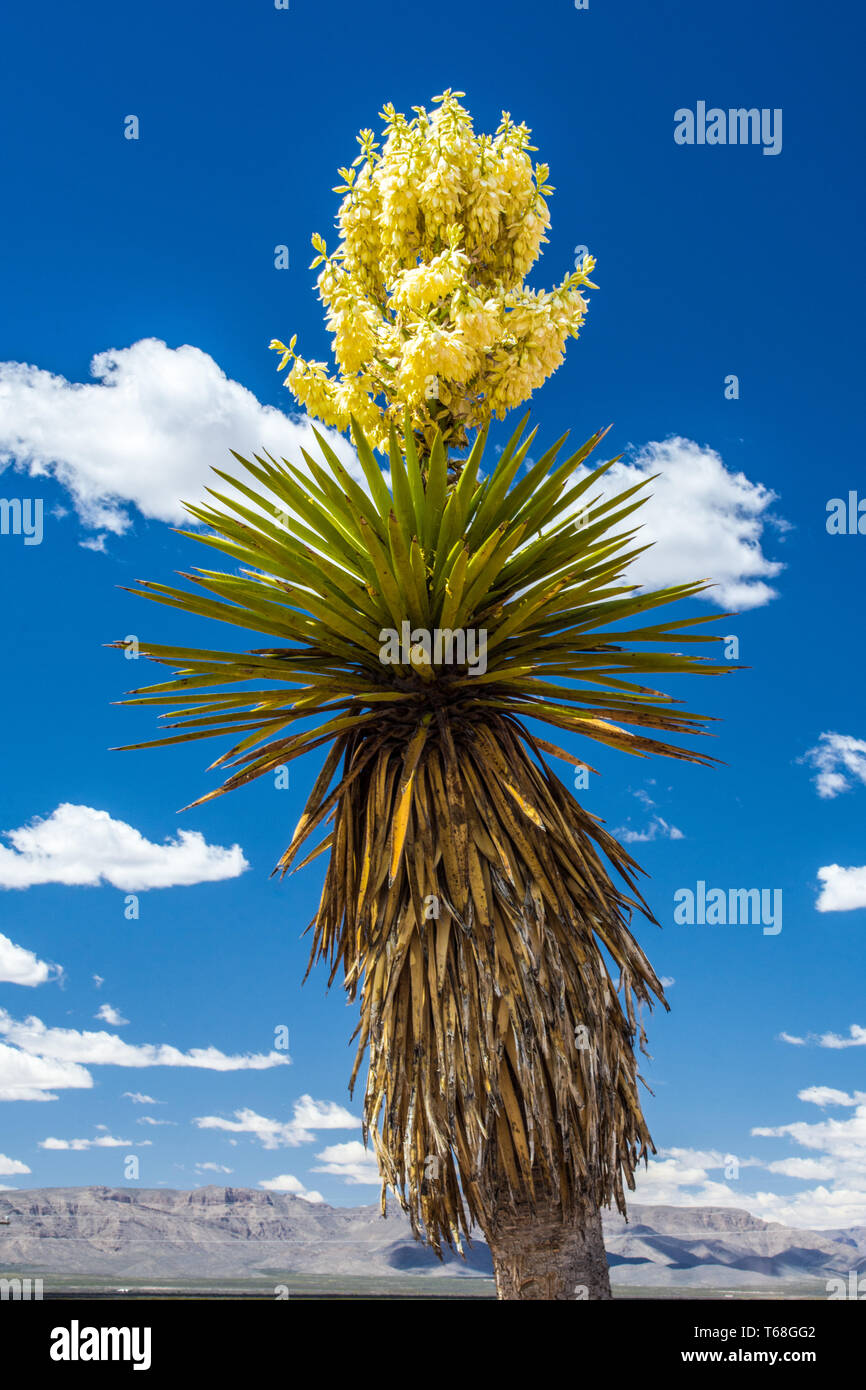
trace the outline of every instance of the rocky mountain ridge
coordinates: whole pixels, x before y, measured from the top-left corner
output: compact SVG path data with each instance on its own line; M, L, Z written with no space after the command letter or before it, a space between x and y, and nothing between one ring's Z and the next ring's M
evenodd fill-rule
M240 1188L209 1186L188 1190L87 1187L0 1191L0 1217L11 1224L0 1226L0 1270L11 1273L105 1276L135 1278L249 1278L278 1271L324 1275L365 1276L411 1274L482 1276L491 1274L490 1252L480 1236L467 1251L467 1260L451 1255L441 1264L431 1251L413 1239L407 1220L394 1203L383 1220L378 1206L338 1207L311 1203L290 1194ZM605 1216L605 1236L613 1282L619 1285L732 1288L788 1281L809 1281L866 1272L866 1227L816 1232L769 1223L738 1209L633 1205L628 1224L617 1214Z

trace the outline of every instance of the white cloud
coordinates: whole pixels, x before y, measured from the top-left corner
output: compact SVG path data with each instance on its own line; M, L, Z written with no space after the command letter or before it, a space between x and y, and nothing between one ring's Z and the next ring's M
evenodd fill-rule
M725 1199L725 1194L730 1191L723 1183L711 1180L707 1166L686 1159L666 1158L650 1159L647 1168L641 1167L635 1174L635 1194L632 1200L639 1203L682 1206L717 1205L738 1205ZM739 1204L744 1205L742 1197ZM696 1191L683 1190L691 1188Z
M728 1156L685 1149L667 1151L657 1160L651 1159L647 1169L640 1167L635 1173L636 1190L633 1200L638 1203L668 1205L683 1208L710 1206L748 1211L757 1218L796 1227L823 1229L862 1223L866 1217L866 1191L841 1186L812 1188L792 1195L785 1195L765 1190L745 1191L742 1176L722 1181L713 1177L712 1173L727 1166ZM831 1159L821 1158L788 1158L761 1165L756 1159L739 1160L739 1169L762 1167L781 1176L805 1180L832 1179L836 1170ZM753 1134L765 1134L771 1131L754 1129Z
M803 1224L810 1224L819 1228L866 1223L866 1094L840 1092L828 1087L811 1087L800 1093L800 1099L815 1103L824 1108L831 1106L845 1109L851 1112L841 1118L828 1116L816 1122L800 1121L777 1126L757 1127L752 1130L753 1135L792 1140L799 1148L807 1150L807 1156L781 1160L767 1165L771 1171L784 1173L788 1176L826 1180L831 1184L779 1200L787 1204L782 1210L792 1214ZM776 1218L789 1220L789 1214Z
M100 989L104 982L104 978L97 974L94 974L92 978L96 989Z
M854 737L833 732L825 732L820 735L818 744L807 751L799 761L809 763L819 771L813 780L822 799L831 799L851 789L852 781L866 784L866 741Z
M790 1140L801 1152L774 1159L738 1158L738 1169L730 1170L731 1156L715 1151L670 1148L636 1172L636 1201L686 1207L709 1205L747 1210L756 1217L796 1227L823 1229L866 1224L866 1092L849 1093L824 1086L811 1086L799 1092L799 1100L823 1107L840 1107L850 1112L841 1118L832 1117L775 1126L756 1126L750 1131L753 1136ZM819 1184L791 1194L762 1190L749 1192L743 1170L758 1168L791 1180Z
M317 1101L306 1094L294 1103L292 1119L283 1123L258 1114L249 1108L234 1111L235 1118L231 1120L216 1116L196 1117L192 1122L199 1128L251 1134L268 1150L286 1146L293 1147L312 1141L315 1137L314 1131L325 1129L356 1129L361 1121L337 1103Z
M373 1153L365 1148L360 1140L330 1145L315 1156L320 1160L320 1165L313 1167L312 1171L332 1174L341 1178L349 1185L361 1185L374 1184L378 1186L381 1182L375 1157Z
M835 864L819 868L817 876L823 885L816 904L817 910L821 912L852 910L866 906L866 866L845 868Z
M766 1165L768 1171L782 1175L798 1179L820 1181L834 1178L834 1171L832 1163L817 1159L792 1157L787 1159L774 1161Z
M353 1127L361 1122L350 1114L344 1107L335 1102L315 1100L305 1093L295 1104L293 1110L293 1124L304 1130L339 1129Z
M790 1035L784 1032L779 1035L780 1039L787 1043L800 1046L810 1044L815 1044L821 1047L837 1050L860 1046L866 1046L866 1027L855 1024L850 1026L849 1035L844 1037L834 1033L827 1033L820 1035L810 1033L804 1038ZM819 1091L828 1089L815 1087L811 1090Z
M224 1174L230 1174L234 1171L232 1168L213 1162L204 1162L195 1165L197 1171L202 1172L214 1172Z
M35 986L43 983L59 972L59 968L42 961L31 951L14 943L4 935L0 934L0 982L5 982L28 986Z
M177 1122L155 1118L150 1116L141 1116L135 1122L141 1125L147 1125L152 1127L157 1126L176 1125Z
M238 467L229 449L247 455L264 451L302 463L300 448L317 449L310 424L259 402L251 392L226 376L209 354L187 344L173 350L157 339L143 339L128 347L100 352L91 361L92 384L78 384L25 363L0 363L0 467L11 460L34 475L53 473L71 493L79 516L90 527L120 535L130 524L127 506L134 504L144 516L172 523L188 520L180 501L200 502L205 486L223 486L210 472L213 465L231 472ZM320 429L344 461L357 471L351 448L336 432Z
M285 1053L229 1055L212 1046L184 1051L167 1044L129 1044L116 1035L105 1032L80 1032L74 1029L50 1028L33 1015L22 1021L16 1021L4 1010L0 1008L0 1036L5 1036L12 1047L3 1049L47 1061L64 1064L109 1065L136 1068L158 1066L205 1069L220 1072L263 1069L286 1064ZM4 1082L3 1067L0 1061L0 1088ZM83 1085L93 1084L89 1078Z
M866 1158L866 1105L857 1106L853 1116L839 1120L832 1118L813 1123L798 1121L785 1125L753 1128L751 1132L754 1136L775 1137L791 1137L802 1147L821 1150L848 1161L854 1161L861 1165ZM866 1189L866 1169L861 1166L858 1174Z
M837 1185L830 1187L823 1184L788 1197L779 1196L770 1193L757 1195L761 1199L754 1204L755 1214L769 1220L781 1222L795 1228L822 1230L862 1225L866 1222L866 1194L861 1190Z
M734 1162L741 1168L761 1166L760 1161L754 1158L743 1158L717 1150L702 1150L679 1147L669 1147L658 1151L661 1160L673 1160L676 1165L703 1171L722 1170Z
M743 474L729 471L716 451L679 436L647 443L628 461L615 464L599 482L599 492L606 498L653 475L660 474L646 489L647 503L623 522L624 527L643 525L635 544L654 542L653 547L636 558L630 572L642 586L659 587L710 577L718 585L703 596L718 606L742 611L768 603L777 593L766 581L776 576L784 566L764 556L761 546L765 527L773 522L769 509L776 495L761 483L753 483ZM581 497L578 507L590 500Z
M842 1049L859 1046L866 1046L866 1028L856 1024L850 1026L848 1038L832 1033L822 1034L818 1039L818 1045L826 1048L837 1049Z
M227 378L211 356L189 344L173 349L157 339L143 339L125 348L113 348L95 355L91 364L92 383L74 383L27 363L0 363L0 465L11 462L35 475L53 473L69 491L85 524L102 532L122 533L130 525L128 507L133 504L145 516L173 523L187 519L179 501L201 501L213 464L231 473L237 465L228 450L249 454L264 450L302 464L299 448L316 449L310 423L260 403L247 388ZM599 489L606 495L661 470L638 520L646 526L641 538L658 542L635 562L635 574L643 585L665 585L707 575L720 585L707 596L721 606L743 609L766 603L775 593L766 582L783 568L763 555L760 544L774 494L764 486L727 470L717 452L686 439L676 437L647 445L608 472ZM348 441L329 429L328 440L359 481L364 482ZM94 549L103 542L86 541Z
M1 1153L0 1154L0 1175L4 1176L29 1174L31 1170L27 1165L18 1160L12 1159Z
M634 830L627 826L618 828L614 833L619 838L629 843L644 842L651 842L661 837L673 840L679 840L684 838L683 833L675 827L668 824L661 816L655 815L645 830Z
M0 1101L28 1100L33 1101L49 1101L58 1099L55 1092L61 1089L88 1089L93 1087L93 1079L85 1068L73 1062L31 1055L0 1042Z
M134 1141L114 1137L110 1135L102 1135L93 1139L84 1138L69 1140L49 1137L39 1143L38 1147L46 1150L69 1151L85 1151L94 1148L103 1148L134 1147ZM138 1146L145 1146L150 1141L140 1141Z
M663 988L667 989L671 988L675 985L676 981L674 977L666 976L660 976L660 982Z
M837 1106L854 1106L866 1100L866 1095L857 1091L853 1096L834 1088L823 1086L812 1086L798 1092L798 1099L804 1102L815 1104L822 1108L830 1105Z
M113 1006L106 1002L101 1005L97 1013L94 1017L107 1023L112 1026L122 1026L128 1024L129 1020L123 1017Z
M268 1180L263 1180L259 1183L260 1187L266 1190L280 1192L286 1192L295 1195L312 1204L318 1204L324 1201L322 1194L315 1190L309 1190L297 1178L290 1174L283 1174Z
M822 1184L793 1194L781 1194L770 1190L742 1191L742 1180L727 1182L714 1181L707 1175L696 1181L696 1174L671 1164L661 1164L651 1161L648 1174L641 1169L636 1175L636 1191L632 1201L685 1208L709 1206L743 1210L762 1220L779 1223L795 1228L819 1230L865 1224L866 1216L866 1192L854 1186ZM788 1159L768 1166L772 1172L792 1178L806 1178L807 1174L825 1170L832 1166L819 1160ZM800 1172L794 1171L793 1165L803 1165Z
M138 1092L127 1092L122 1093L121 1098L129 1098L135 1104L158 1104L163 1103L148 1095Z
M119 889L132 892L235 878L249 866L238 844L228 848L208 845L200 832L184 830L161 845L148 841L138 830L102 811L86 806L63 803L46 819L35 818L30 824L4 833L14 848L0 847L0 888L22 888L49 883L95 886L104 881Z

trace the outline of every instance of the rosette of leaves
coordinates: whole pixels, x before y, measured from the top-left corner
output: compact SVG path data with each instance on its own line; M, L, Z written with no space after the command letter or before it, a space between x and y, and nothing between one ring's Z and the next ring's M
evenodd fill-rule
M405 453L392 432L389 486L360 428L353 433L365 485L355 479L320 434L318 459L304 451L304 466L253 455L208 505L187 507L202 529L182 533L224 556L235 568L187 573L194 590L142 582L138 592L172 607L267 637L247 650L193 650L141 642L141 651L173 672L166 681L132 693L128 703L171 707L166 735L145 747L229 736L233 745L212 765L229 771L225 781L193 805L246 785L314 749L325 754L305 809L277 868L283 874L325 854L324 888L312 928L311 964L323 958L360 1008L352 1086L367 1055L363 1127L375 1146L384 1186L396 1191L418 1235L457 1246L475 1221L488 1234L500 1274L519 1235L518 1213L555 1214L564 1229L594 1220L601 1205L623 1203L638 1162L653 1148L640 1104L634 1043L644 1041L639 1009L663 998L662 986L629 927L633 911L652 916L637 889L635 861L553 772L550 758L573 764L583 785L590 766L561 742L574 734L637 756L655 754L707 763L710 757L668 739L702 732L703 718L645 683L650 677L728 670L696 654L695 644L721 640L695 630L707 617L644 618L706 587L703 581L644 592L622 576L641 549L636 516L644 483L604 500L596 484L614 459L593 470L583 465L603 434L560 460L564 438L530 464L524 420L486 477L482 431L453 484L440 435L428 460L419 460L408 428ZM486 632L486 670L434 660L422 641L413 641L404 664L381 659L386 639L408 622L412 632Z

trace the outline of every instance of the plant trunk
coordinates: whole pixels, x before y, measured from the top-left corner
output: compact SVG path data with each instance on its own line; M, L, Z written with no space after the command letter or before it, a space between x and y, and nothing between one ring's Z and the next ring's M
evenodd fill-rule
M527 1201L514 1209L502 1208L495 1210L487 1235L493 1259L498 1299L503 1300L595 1300L612 1298L599 1210L593 1201L586 1197L571 1217L564 1221L560 1203L539 1193L534 1207Z

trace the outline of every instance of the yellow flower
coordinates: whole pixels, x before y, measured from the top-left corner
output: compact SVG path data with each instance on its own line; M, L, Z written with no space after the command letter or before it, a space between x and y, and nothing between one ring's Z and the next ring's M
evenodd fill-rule
M596 264L590 255L551 292L533 291L524 284L550 229L548 167L531 163L530 130L504 113L496 135L476 135L459 93L446 92L435 99L432 113L418 106L412 119L386 105L382 141L377 145L370 130L359 135L360 153L351 169L340 169L339 245L331 255L317 236L318 287L332 339L337 374L331 377L323 363L305 361L276 341L281 370L294 358L285 384L310 415L343 430L354 414L378 449L386 448L391 421L401 430L407 407L414 432L429 442L438 426L451 446L464 447L468 432L524 401L561 363L568 337L577 337L588 308L582 293Z

